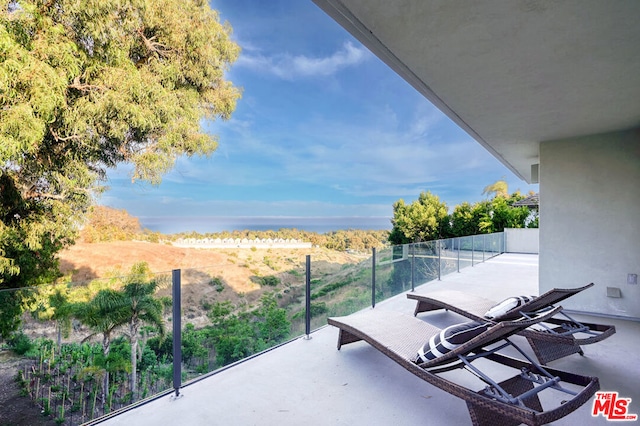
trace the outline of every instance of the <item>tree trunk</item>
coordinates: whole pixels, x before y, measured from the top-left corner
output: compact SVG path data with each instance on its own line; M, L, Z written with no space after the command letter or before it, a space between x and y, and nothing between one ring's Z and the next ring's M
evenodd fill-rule
M107 360L110 350L110 333L104 333L103 336L103 354L105 361L105 373L103 383L102 396L101 394L103 409L104 413L104 407L106 403L109 390L109 372L107 368Z
M59 355L61 352L62 325L60 322L61 321L56 321L57 327L57 351Z
M137 363L138 341L138 326L133 320L130 324L131 353L131 391L134 397L137 389Z

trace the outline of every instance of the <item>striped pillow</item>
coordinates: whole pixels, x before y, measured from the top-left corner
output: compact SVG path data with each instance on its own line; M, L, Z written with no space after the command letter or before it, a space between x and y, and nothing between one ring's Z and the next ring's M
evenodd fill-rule
M533 296L530 297L526 296L517 296L515 297L510 297L495 305L488 310L484 316L485 318L490 319L498 318L516 309L532 300Z
M416 362L426 362L442 356L451 351L487 330L489 323L482 323L473 321L449 326L430 338L418 351L418 356Z

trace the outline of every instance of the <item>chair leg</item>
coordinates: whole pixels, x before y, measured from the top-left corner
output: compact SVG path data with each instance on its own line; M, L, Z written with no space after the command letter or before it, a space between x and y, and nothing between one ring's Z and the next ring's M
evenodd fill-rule
M433 304L423 300L418 300L414 311L414 316L417 316L418 313L431 311L443 309L443 307L436 304Z
M496 425L511 426L519 425L523 423L523 419L516 419L505 414L502 414L495 409L495 407L489 408L467 401L467 406L474 426L492 426ZM534 385L531 381L524 379L518 375L498 384L511 395L516 396L520 395L529 390L533 389ZM523 401L526 406L539 412L544 411L537 394Z
M340 350L341 346L344 344L352 343L358 341L362 340L361 338L354 335L342 329L340 329L338 338L337 349Z

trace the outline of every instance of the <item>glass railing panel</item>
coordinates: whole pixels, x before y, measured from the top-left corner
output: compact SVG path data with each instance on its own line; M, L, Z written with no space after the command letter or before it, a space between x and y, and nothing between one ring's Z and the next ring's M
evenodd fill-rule
M132 315L131 301L138 297L126 284L155 282L159 285L157 289L149 287L146 296L152 297L163 325L170 314L171 299L159 296L167 282L167 274L151 274L147 272L142 276L130 274L81 282L62 281L56 284L39 286L29 291L29 297L20 297L25 308L20 326L11 337L3 341L3 349L8 349L9 358L17 366L15 379L20 387L21 396L32 399L35 408L57 423L72 425L84 423L144 398L171 388L171 367L162 367L162 360L158 359L150 348L150 342L161 335L156 328L141 324L135 340L129 333ZM136 358L136 379L134 387L132 379L133 365L131 351L133 341L137 342L140 356ZM13 293L26 295L22 289Z
M440 265L441 276L443 276L458 271L459 252L458 247L458 242L459 242L457 238L452 238L450 239L446 239L441 241L440 246L440 257L441 267Z
M497 252L497 241L495 237L496 235L495 233L493 234L487 234L485 237L484 249L485 251L485 260L487 260L494 256Z
M226 281L223 276L224 265L181 270L182 304L182 348L183 382L192 379L275 346L305 333L305 263L292 263L290 269L282 270L275 268L267 261L264 265L248 267L245 274ZM318 275L312 282L312 294L321 292L323 279L319 272L327 268L317 268ZM321 303L312 301L312 313L317 313ZM339 269L339 265L332 265L333 269Z
M327 324L327 317L348 315L363 309L371 305L372 258L364 254L356 263L333 264L311 257L311 276L310 285L311 289L310 302L310 330L312 331ZM306 331L305 316L306 311L305 298L305 274L300 277L299 286L290 289L295 295L288 306L287 313L291 323L291 337L303 335Z
M122 341L123 351L131 357L132 352L136 354L136 381L135 388L128 388L131 395L131 403L173 388L172 343L173 332L172 328L173 319L172 276L171 271L146 274L140 274L136 277L130 276L126 278L124 290L132 297L135 302L133 306L129 306L130 318L127 325L119 330L122 336L128 339L129 345L125 345L126 341ZM140 318L135 327L137 332L131 329L131 316L132 312L137 312L136 317ZM126 281L136 283L129 291L126 287ZM130 357L130 368L132 368L134 362ZM135 336L135 349L132 337ZM159 312L160 318L156 317Z
M32 399L40 411L62 424L81 424L137 401L173 388L173 360L172 271L157 273L141 270L111 277L77 282L65 281L28 290L0 290L0 302L5 306L26 306L18 331L2 341L2 347L16 367L15 377L25 397ZM288 270L277 270L263 258L264 268L248 265L246 274L229 283L223 277L224 264L181 270L181 378L184 382L306 333L306 263L294 261ZM349 263L337 263L311 258L310 331L326 325L327 317L347 315L372 306L372 280L375 273L375 301L379 302L420 285L478 263L502 252L504 241L502 233L380 248L375 252L375 267L371 254L365 254ZM109 352L105 357L105 323L92 322L88 314L82 312L102 292L123 293L126 285L136 282L142 284L156 283L153 290L147 295L159 310L163 333L152 317L139 324L133 340L127 320L109 329ZM131 357L133 341L137 347L135 361ZM135 384L131 379L135 363ZM108 387L104 387L107 372L109 378ZM105 312L106 317L117 312Z
M0 289L0 303L3 313L3 331L10 334L0 341L3 381L16 381L22 396L33 400L33 410L51 419L57 418L62 404L62 392L71 394L71 386L67 387L58 363L62 357L56 343L58 334L56 324L51 318L53 311L48 308L48 296L53 293L53 286L44 286L37 288L16 290L12 289ZM19 316L20 307L24 307L25 312ZM11 332L14 327L8 324L13 323L18 327L15 331ZM17 318L18 322L10 321L10 317ZM18 308L13 313L11 307ZM61 330L60 339L65 334ZM10 423L12 419L2 419ZM10 388L3 382L3 387Z
M459 248L460 264L460 270L471 266L477 262L477 254L473 251L474 239L472 236L468 236L464 237L457 238L458 242L457 243Z
M474 243L474 251L476 255L475 258L476 263L480 263L485 261L487 256L485 251L486 245L486 234L482 234L473 237Z
M424 242L413 244L413 273L415 285L417 286L433 280L438 279L440 266L438 260L438 241L427 241L429 242Z
M412 281L412 264L413 260L412 245L409 244L392 246L376 251L376 286L375 301L379 302L400 293L411 289Z
M503 231L498 233L490 234L489 237L489 251L490 257L494 257L504 252L504 235Z

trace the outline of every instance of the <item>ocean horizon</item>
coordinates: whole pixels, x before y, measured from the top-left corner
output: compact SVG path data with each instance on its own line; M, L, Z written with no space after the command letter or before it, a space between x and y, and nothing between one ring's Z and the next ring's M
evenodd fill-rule
M169 235L186 232L197 232L201 234L248 230L259 231L277 230L285 228L317 233L321 234L334 231L351 229L364 230L392 230L391 217L271 217L222 217L218 216L200 217L174 217L164 216L162 217L139 217L140 223L143 228Z

